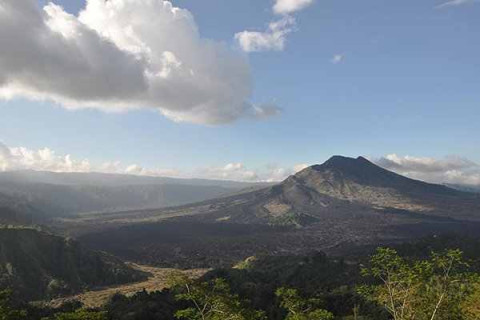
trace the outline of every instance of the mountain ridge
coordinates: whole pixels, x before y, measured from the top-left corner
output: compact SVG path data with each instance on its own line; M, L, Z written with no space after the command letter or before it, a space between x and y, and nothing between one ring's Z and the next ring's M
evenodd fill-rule
M2 214L7 216L6 210L2 210L2 203L8 204L8 208L16 207L16 212L22 214L22 206L27 215L36 219L45 219L53 217L74 215L81 213L147 209L182 205L215 198L240 191L246 188L257 188L264 185L260 184L228 181L193 179L185 179L97 173L60 173L40 171L9 171L0 173L0 221ZM31 207L36 210L26 210Z

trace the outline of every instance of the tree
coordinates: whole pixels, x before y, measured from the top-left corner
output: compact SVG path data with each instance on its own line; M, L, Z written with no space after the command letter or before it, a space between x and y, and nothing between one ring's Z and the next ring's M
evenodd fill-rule
M276 290L276 295L280 300L280 304L282 308L286 309L288 313L285 320L330 320L334 319L333 314L321 308L321 299L312 298L306 299L301 297L296 289L286 288L280 288Z
M77 310L73 312L61 313L56 314L51 318L43 319L46 320L107 320L107 313L102 311L94 311L82 309Z
M480 282L477 278L477 281L473 284L472 289L469 295L462 304L461 308L466 320L476 320L480 319Z
M399 256L395 250L387 248L378 248L376 254L371 258L370 267L362 270L363 275L372 277L381 283L377 285L360 287L359 292L366 297L380 304L390 313L394 320L449 320L462 319L461 303L466 297L470 289L471 275L467 272L468 264L463 261L461 250L449 250L441 254L432 253L430 259L426 260L410 262Z
M0 291L0 320L18 320L27 319L27 312L24 310L17 310L13 305L13 303L11 299L12 292L9 290L2 290L4 291Z
M230 287L224 279L217 278L209 282L196 282L181 274L175 274L171 276L170 283L174 291L176 291L176 299L188 302L190 307L177 311L175 315L178 319L201 320L261 320L265 319L264 312L253 310L247 307L245 302L241 300L238 295L235 295L230 292Z

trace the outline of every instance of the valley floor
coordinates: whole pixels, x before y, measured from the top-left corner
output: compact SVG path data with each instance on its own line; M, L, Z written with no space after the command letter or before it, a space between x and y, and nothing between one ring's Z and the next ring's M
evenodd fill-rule
M118 293L128 296L144 290L150 292L161 290L167 287L168 277L173 272L181 272L194 279L199 278L211 269L199 269L181 270L170 268L160 268L132 263L126 263L131 267L140 271L151 274L151 276L145 281L103 288L99 288L72 296L59 298L48 302L48 306L57 307L68 301L75 300L82 302L85 307L93 308L102 306L114 295Z

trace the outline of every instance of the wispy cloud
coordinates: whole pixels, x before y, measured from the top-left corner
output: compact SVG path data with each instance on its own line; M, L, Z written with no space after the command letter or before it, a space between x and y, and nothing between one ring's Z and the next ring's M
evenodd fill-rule
M292 32L295 24L294 18L288 16L276 21L270 23L266 31L262 32L252 31L245 31L235 34L235 38L238 42L243 51L248 52L273 51L282 51L285 47L287 35Z
M341 63L344 59L344 54L336 54L332 57L331 62L333 64L337 64Z
M435 7L440 9L441 8L457 6L468 4L471 4L478 1L476 0L452 0L445 2Z
M248 52L275 51L283 51L286 45L287 37L294 29L296 22L295 18L290 15L304 9L313 4L314 0L276 0L272 9L274 13L282 17L269 23L267 30L263 31L255 31L247 30L236 33L234 37L243 51Z

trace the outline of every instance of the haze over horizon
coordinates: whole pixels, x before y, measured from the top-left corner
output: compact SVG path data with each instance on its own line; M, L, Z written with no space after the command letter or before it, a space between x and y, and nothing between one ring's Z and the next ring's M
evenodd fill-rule
M477 65L480 47L477 43L480 5L474 1L437 1L386 3L371 0L353 3L315 0L252 0L230 3L221 0L183 1L84 0L24 1L4 0L0 6L0 38L6 41L0 52L0 171L31 169L60 172L101 172L159 176L257 181L279 181L309 165L321 163L333 155L365 156L383 167L416 179L437 183L480 184L480 143L478 77Z

